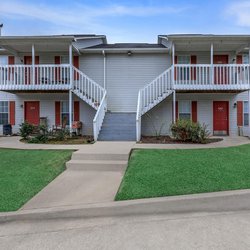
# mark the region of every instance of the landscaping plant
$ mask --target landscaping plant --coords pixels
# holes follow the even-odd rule
[[[209,136],[210,135],[206,125],[204,123],[202,126],[199,122],[195,123],[190,120],[182,119],[178,119],[176,122],[171,125],[170,129],[174,138],[177,140],[185,142],[201,143],[205,143]]]

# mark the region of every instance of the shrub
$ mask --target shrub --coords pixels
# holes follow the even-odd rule
[[[55,139],[59,141],[62,141],[67,139],[67,138],[70,134],[68,129],[61,129],[63,130],[58,130],[55,134]]]
[[[34,129],[34,126],[25,121],[25,122],[20,125],[20,131],[21,137],[25,139],[26,141],[32,133]]]
[[[173,136],[176,140],[179,140],[185,142],[204,143],[205,143],[209,136],[209,132],[207,128],[207,125],[203,124],[202,126],[200,123],[195,123],[190,120],[188,120],[180,119],[175,122],[177,123],[173,123],[170,128]]]

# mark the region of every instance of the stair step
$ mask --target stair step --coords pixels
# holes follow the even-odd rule
[[[72,170],[80,170],[87,171],[85,170],[98,171],[123,171],[126,169],[127,165],[127,161],[115,160],[117,161],[107,160],[70,160],[70,161],[66,163],[66,165],[67,169]]]
[[[105,116],[101,130],[98,139],[100,141],[135,141],[136,139],[136,114],[134,113],[117,113],[107,112]]]
[[[108,161],[106,160],[123,161],[127,161],[128,159],[128,154],[102,154],[98,153],[96,154],[92,154],[84,153],[80,151],[75,151],[72,156],[72,160],[103,160]]]

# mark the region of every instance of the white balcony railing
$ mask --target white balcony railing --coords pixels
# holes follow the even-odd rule
[[[179,90],[245,90],[249,89],[250,81],[250,69],[249,64],[222,64],[218,65],[202,64],[197,65],[183,64],[178,64],[174,66],[174,89]]]
[[[0,67],[0,90],[51,90],[49,89],[56,90],[64,90],[70,88],[70,65],[33,65],[35,66],[29,65],[5,65]]]

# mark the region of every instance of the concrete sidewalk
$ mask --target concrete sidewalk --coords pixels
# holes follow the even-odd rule
[[[67,169],[40,192],[36,195],[21,208],[22,210],[29,209],[47,208],[83,204],[106,202],[113,201],[122,179],[124,173],[126,169],[130,152],[134,142],[98,142],[92,145],[82,147],[78,151],[73,153],[72,158],[66,165]]]
[[[4,148],[27,149],[70,149],[81,150],[81,152],[91,152],[95,151],[107,154],[113,154],[114,149],[120,152],[124,149],[126,151],[129,144],[130,149],[135,148],[141,148],[164,149],[181,149],[216,148],[236,146],[250,143],[250,141],[248,137],[237,136],[233,137],[228,136],[220,137],[224,139],[222,141],[213,143],[205,144],[177,144],[179,143],[171,144],[151,144],[131,142],[117,142],[99,141],[93,144],[66,145],[42,144],[29,144],[20,142],[21,137],[17,136],[11,137],[0,137],[0,148]]]

